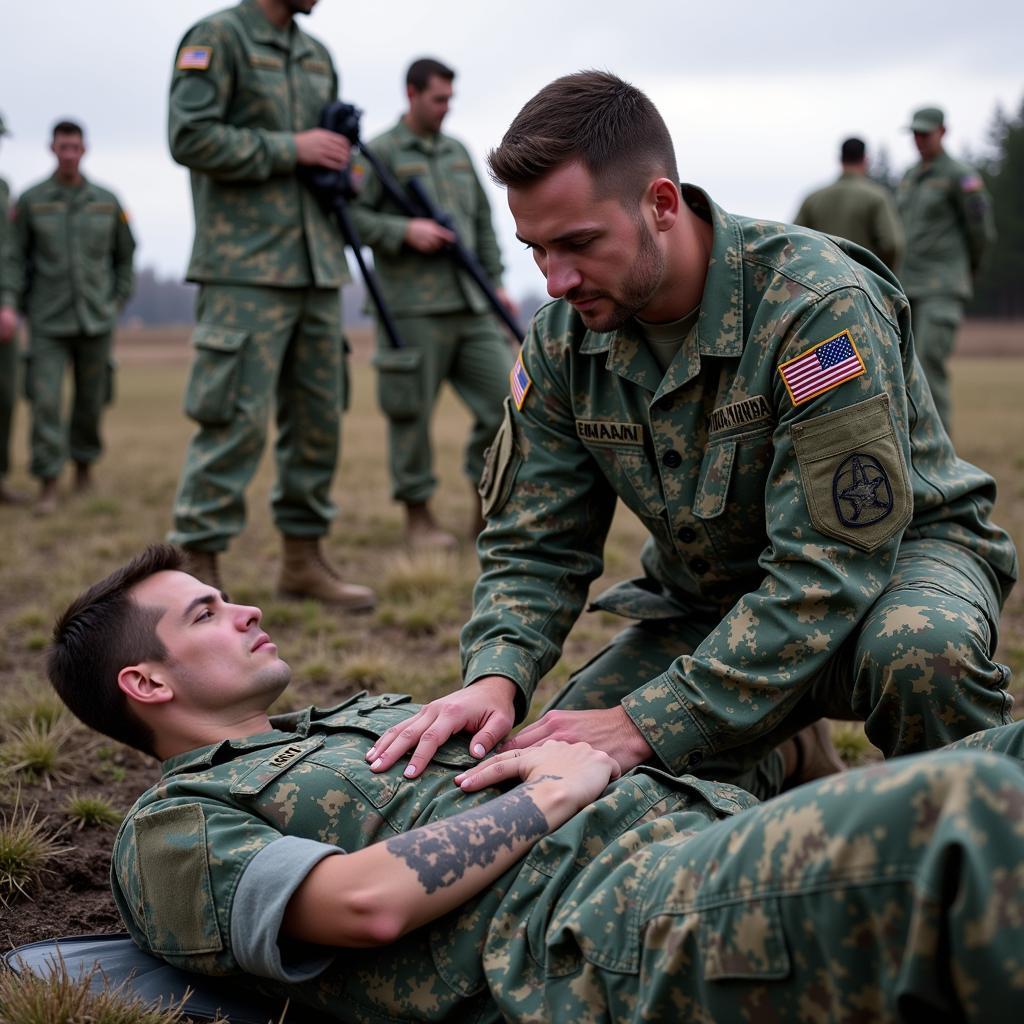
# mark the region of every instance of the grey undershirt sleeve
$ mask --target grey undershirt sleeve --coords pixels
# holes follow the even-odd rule
[[[315,865],[328,856],[345,852],[335,846],[295,836],[283,836],[264,847],[246,866],[235,894],[231,912],[231,949],[241,969],[247,973],[289,983],[306,981],[322,973],[334,960],[334,953],[320,946],[281,941],[280,930],[285,910],[291,897]]]

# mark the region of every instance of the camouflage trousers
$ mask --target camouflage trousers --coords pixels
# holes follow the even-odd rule
[[[1024,990],[1024,765],[1024,722],[977,735],[957,748],[905,758],[830,777],[755,807],[747,794],[726,785],[633,772],[648,792],[647,809],[632,827],[604,845],[600,836],[604,796],[534,848],[494,917],[485,943],[484,966],[489,987],[505,1019],[526,1024],[556,1021],[593,1022],[872,1021],[964,1020],[991,1023],[1018,1021]]]
[[[336,510],[329,493],[340,450],[340,427],[345,376],[339,295],[337,289],[255,287],[235,285],[203,285],[199,295],[194,339],[195,353],[185,399],[185,412],[200,425],[188,446],[174,507],[174,527],[167,538],[174,544],[220,552],[243,527],[246,513],[244,491],[256,470],[265,445],[271,408],[276,409],[277,437],[275,447],[277,481],[271,498],[274,521],[281,532],[291,536],[324,536]]]
[[[16,398],[16,383],[18,374],[19,352],[17,340],[13,339],[7,342],[0,342],[0,478],[6,476],[10,468],[10,446],[13,417]]]
[[[69,455],[76,463],[91,464],[99,458],[103,448],[100,425],[103,408],[112,398],[113,366],[111,360],[112,334],[53,336],[32,330],[30,336],[24,391],[32,409],[30,473],[39,479],[50,480],[57,478]],[[73,393],[70,420],[65,420],[63,390],[65,371],[69,363],[73,372]]]
[[[860,623],[840,646],[783,723],[752,742],[704,760],[698,774],[750,786],[736,773],[755,765],[785,739],[819,717],[864,721],[867,737],[886,757],[934,749],[983,729],[1010,722],[1009,669],[993,660],[998,635],[999,599],[984,563],[958,545],[938,540],[913,540],[902,543],[892,577]],[[710,610],[683,618],[643,621],[628,627],[575,674],[548,706],[562,709],[609,707],[668,669],[676,658],[693,652],[719,623],[717,612]],[[722,694],[707,691],[702,699],[723,717],[736,698],[723,688]]]
[[[379,403],[389,422],[389,461],[394,499],[408,503],[426,502],[437,487],[430,433],[430,422],[442,382],[447,380],[469,410],[474,420],[464,454],[464,472],[475,486],[483,472],[484,454],[500,425],[503,412],[502,401],[509,389],[509,375],[514,357],[504,333],[492,314],[463,313],[395,317],[398,330],[407,348],[394,351],[382,329],[378,328],[378,348],[375,362],[378,372]]]
[[[911,300],[911,313],[915,350],[929,384],[938,413],[948,433],[952,431],[951,406],[948,362],[954,348],[956,336],[963,313],[963,304],[961,300],[944,296],[929,296]]]

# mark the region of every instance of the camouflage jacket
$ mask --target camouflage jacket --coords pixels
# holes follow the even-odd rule
[[[466,795],[451,783],[454,774],[475,763],[462,738],[446,742],[419,779],[404,780],[398,768],[383,774],[371,773],[363,755],[378,735],[418,709],[405,695],[357,695],[334,708],[306,710],[273,718],[271,732],[197,749],[164,762],[162,779],[130,809],[115,842],[111,873],[114,900],[136,944],[175,965],[204,974],[262,973],[265,991],[316,1007],[338,1020],[490,1022],[499,1018],[485,982],[484,948],[490,948],[487,969],[495,984],[518,990],[537,965],[514,945],[519,930],[508,922],[525,920],[536,905],[530,951],[544,956],[544,924],[574,877],[612,841],[639,822],[695,805],[685,824],[691,830],[756,802],[740,789],[691,779],[674,780],[651,768],[629,774],[589,808],[537,845],[527,858],[462,908],[384,948],[348,949],[336,959],[325,949],[291,948],[272,931],[262,948],[275,947],[270,970],[250,927],[254,900],[276,904],[280,913],[308,871],[324,856],[357,850],[494,798],[496,789]],[[273,886],[250,881],[273,877]]]
[[[79,186],[64,186],[54,176],[25,191],[15,204],[8,244],[5,248],[0,305],[17,305],[27,316],[32,330],[60,336],[82,333],[93,335],[111,331],[122,306],[132,294],[134,241],[127,216],[113,193],[85,179]]]
[[[196,232],[187,277],[193,281],[293,287],[337,287],[349,279],[342,238],[332,218],[298,177],[294,133],[317,127],[322,107],[337,97],[338,80],[327,48],[292,25],[280,30],[266,19],[255,0],[245,0],[236,7],[214,14],[191,28],[179,45],[170,90],[168,141],[173,158],[190,169]]]
[[[835,183],[811,193],[805,198],[794,220],[796,224],[847,239],[872,251],[891,269],[896,268],[902,256],[904,245],[903,232],[893,199],[885,188],[861,174],[843,173]]]
[[[365,158],[357,157],[354,163],[354,175],[360,192],[352,208],[353,221],[363,243],[374,248],[374,264],[388,308],[398,316],[462,311],[485,312],[490,308],[474,282],[443,253],[421,254],[402,243],[409,218],[391,201]],[[420,180],[439,209],[452,215],[462,243],[476,255],[494,287],[501,287],[503,268],[493,226],[489,202],[473,167],[467,149],[457,140],[441,133],[430,139],[417,136],[400,119],[396,126],[367,144],[371,151],[403,187],[413,176]]]
[[[995,229],[990,200],[980,174],[943,152],[929,164],[919,163],[906,172],[900,184],[898,202],[906,233],[907,249],[899,277],[907,295],[913,299],[936,296],[967,300],[973,294],[973,279],[985,250],[995,240]]]
[[[475,589],[475,611],[461,634],[465,683],[492,673],[507,676],[519,686],[518,715],[524,714],[539,679],[552,667],[602,565],[602,550],[618,498],[638,516],[650,533],[640,557],[645,576],[600,596],[594,605],[642,620],[698,615],[715,625],[700,647],[622,702],[663,763],[678,774],[707,755],[756,740],[780,723],[875,600],[891,575],[902,538],[940,538],[963,547],[977,572],[1005,596],[1018,571],[1013,543],[989,518],[996,490],[991,476],[958,459],[938,418],[911,342],[908,304],[894,277],[869,252],[810,231],[729,215],[688,186],[683,196],[713,220],[714,238],[699,320],[663,376],[635,324],[613,333],[590,333],[565,301],[552,302],[537,313],[513,374],[506,418],[490,450],[481,488],[488,525],[479,542],[483,570]]]

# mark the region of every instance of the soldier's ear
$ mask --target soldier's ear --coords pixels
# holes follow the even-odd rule
[[[644,202],[650,204],[653,212],[654,224],[655,229],[659,231],[667,231],[674,225],[679,215],[681,204],[681,198],[678,185],[665,177],[661,177],[654,180],[650,183],[646,191]]]
[[[138,664],[122,668],[118,674],[118,686],[130,701],[149,705],[165,703],[173,699],[174,693],[159,671],[159,666],[151,661]]]

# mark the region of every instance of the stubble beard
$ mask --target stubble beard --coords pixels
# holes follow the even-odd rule
[[[638,217],[637,223],[638,247],[635,261],[618,294],[599,292],[590,295],[583,293],[588,298],[602,298],[612,303],[611,310],[602,314],[587,312],[579,313],[587,329],[602,333],[618,330],[647,306],[663,280],[666,259],[656,244],[646,223]],[[566,297],[571,300],[574,296],[570,293]]]

